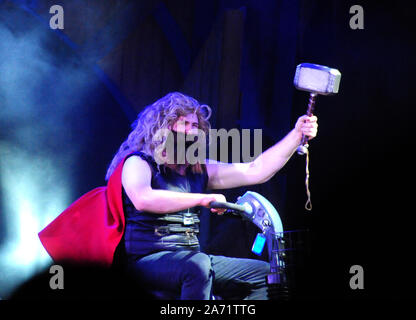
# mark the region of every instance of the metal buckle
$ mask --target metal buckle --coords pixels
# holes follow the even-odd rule
[[[186,230],[185,233],[187,238],[191,238],[191,237],[195,236],[195,234],[193,230]]]
[[[192,225],[194,224],[194,220],[193,217],[184,217],[183,219],[183,223],[186,227],[188,225]]]
[[[170,234],[170,232],[169,228],[160,227],[156,227],[154,230],[155,235],[159,236],[161,237],[165,235]]]

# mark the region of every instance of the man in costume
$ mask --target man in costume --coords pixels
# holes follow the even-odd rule
[[[123,200],[126,223],[124,242],[129,268],[151,287],[178,293],[181,299],[209,299],[213,293],[228,298],[267,299],[265,277],[269,270],[269,266],[266,262],[250,259],[241,259],[210,255],[200,252],[198,238],[198,206],[209,206],[210,201],[227,201],[222,194],[207,194],[205,190],[224,189],[261,183],[271,178],[287,161],[300,143],[302,133],[311,137],[316,136],[316,117],[301,117],[293,131],[275,146],[268,150],[251,163],[222,163],[208,160],[206,164],[197,163],[196,165],[169,163],[158,165],[153,156],[157,148],[152,135],[156,129],[167,128],[178,134],[196,135],[200,129],[208,135],[210,109],[206,106],[202,106],[194,99],[179,93],[171,93],[148,107],[140,114],[128,139],[124,142],[109,169],[107,177],[111,175],[111,171],[121,159],[125,158],[122,172]],[[222,213],[224,209],[210,209],[215,212]],[[180,148],[176,144],[174,150]]]
[[[310,139],[317,135],[317,117],[302,116],[298,119],[294,128],[279,142],[258,156],[254,161],[245,163],[227,163],[211,160],[191,164],[185,156],[185,163],[174,162],[179,158],[179,135],[197,135],[202,132],[209,136],[209,119],[211,112],[209,107],[183,94],[174,91],[144,109],[133,124],[133,129],[111,162],[106,177],[109,185],[94,190],[77,201],[39,234],[41,241],[54,260],[102,261],[105,265],[111,264],[117,247],[129,271],[140,279],[149,290],[169,292],[181,299],[210,299],[214,294],[226,299],[267,299],[266,275],[269,271],[269,264],[263,261],[210,255],[200,251],[198,238],[199,210],[201,206],[208,207],[211,201],[227,201],[222,194],[207,193],[207,190],[218,190],[264,183],[285,165],[300,144],[303,134]],[[166,129],[173,133],[174,146],[170,150],[166,145],[167,139],[159,139],[158,132]],[[210,209],[221,215],[225,209]],[[170,160],[161,163],[160,159]]]

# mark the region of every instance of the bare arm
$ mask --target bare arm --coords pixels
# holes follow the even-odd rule
[[[287,134],[283,139],[257,157],[254,161],[247,163],[224,163],[210,160],[207,164],[207,169],[209,178],[208,185],[208,189],[224,189],[263,183],[267,181],[287,163],[301,142],[302,134],[306,134],[310,138],[316,137],[317,129],[316,117],[311,117],[302,116],[298,120],[294,129]]]
[[[138,156],[132,156],[127,159],[123,165],[122,178],[122,183],[127,195],[137,210],[155,213],[165,214],[179,211],[196,206],[208,206],[210,201],[226,201],[224,195],[213,194],[191,193],[154,189],[151,186],[151,170],[148,164]]]

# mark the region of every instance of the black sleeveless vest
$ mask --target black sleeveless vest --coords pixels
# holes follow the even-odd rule
[[[124,213],[126,222],[124,237],[125,252],[127,255],[128,260],[135,259],[157,252],[167,250],[173,251],[178,250],[200,250],[198,238],[199,228],[199,215],[200,207],[195,207],[179,212],[164,214],[158,214],[136,210],[136,209],[123,188],[122,192]],[[157,164],[152,157],[141,152],[135,152],[130,155],[138,155],[149,164],[152,172],[151,187],[154,189],[161,189],[179,192],[201,193],[205,193],[208,179],[207,173],[204,165],[204,172],[200,174],[193,173],[188,166],[185,177],[166,166]]]

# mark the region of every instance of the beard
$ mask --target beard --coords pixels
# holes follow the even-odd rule
[[[172,129],[173,141],[173,145],[174,157],[175,164],[184,164],[188,163],[187,158],[187,152],[197,139],[197,135],[189,135],[181,132],[173,131]]]
[[[172,138],[167,141],[167,156],[169,164],[184,164],[195,163],[195,158],[198,158],[199,152],[199,147],[200,137],[197,135],[191,135],[180,132],[172,131]],[[195,149],[192,153],[191,147]],[[193,159],[187,159],[191,157]]]
[[[164,142],[154,149],[154,158],[158,164],[169,164],[178,165],[189,164],[193,165],[197,163],[205,163],[206,149],[205,133],[193,134],[192,135],[174,131],[173,130],[163,131]]]

